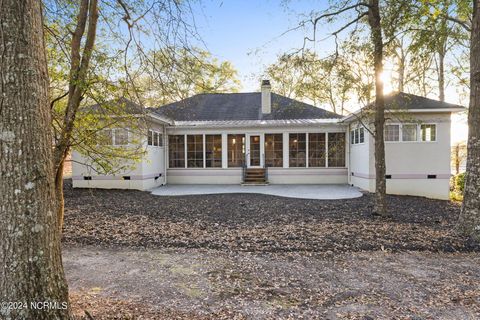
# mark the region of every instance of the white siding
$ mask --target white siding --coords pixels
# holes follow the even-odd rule
[[[450,158],[450,135],[451,117],[450,113],[424,114],[409,115],[405,123],[411,123],[416,120],[420,123],[437,124],[436,142],[430,142],[414,141],[410,142],[385,142],[386,162],[386,174],[391,175],[391,179],[387,179],[387,193],[392,194],[422,196],[440,199],[449,199]],[[354,173],[350,178],[350,182],[354,185],[371,192],[375,192],[374,138],[369,134],[364,145],[350,145],[350,171]],[[428,179],[428,175],[436,175],[436,179]],[[392,120],[391,123],[397,123],[401,121]]]
[[[145,149],[145,153],[142,158],[138,163],[132,163],[133,169],[119,172],[113,175],[106,175],[98,173],[88,164],[91,163],[89,159],[84,157],[78,152],[74,150],[72,153],[72,179],[74,188],[93,188],[116,189],[128,189],[147,190],[161,185],[166,183],[165,166],[165,151],[166,145],[165,141],[166,135],[164,134],[164,147],[148,146],[146,136],[143,141],[143,145]],[[150,122],[150,129],[165,133],[164,126]],[[85,180],[85,177],[91,177],[91,180]],[[126,175],[131,180],[125,180]]]

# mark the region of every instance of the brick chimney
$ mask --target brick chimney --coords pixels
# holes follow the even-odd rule
[[[268,80],[262,80],[261,89],[261,100],[262,114],[270,114],[271,112],[271,88],[270,81]]]

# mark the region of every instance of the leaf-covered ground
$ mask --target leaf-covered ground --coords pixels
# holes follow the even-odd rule
[[[368,194],[356,199],[330,201],[295,199],[256,194],[238,194],[168,197],[154,196],[147,192],[120,190],[108,190],[74,189],[67,187],[65,193],[65,220],[64,243],[71,244],[159,248],[200,248],[262,252],[347,252],[389,250],[393,251],[406,250],[441,252],[451,252],[480,251],[480,246],[456,235],[453,230],[460,208],[458,203],[408,196],[388,196],[388,203],[392,218],[387,220],[372,217],[373,197]]]
[[[388,201],[392,218],[387,220],[372,217],[373,197],[367,194],[357,199],[329,201],[292,199],[263,195],[245,194],[169,197],[154,196],[146,192],[118,190],[74,190],[67,184],[65,190],[66,209],[64,237],[64,258],[75,314],[83,317],[86,309],[94,319],[475,319],[480,318],[480,292],[479,245],[455,234],[453,230],[460,208],[457,203],[407,196],[389,196]]]

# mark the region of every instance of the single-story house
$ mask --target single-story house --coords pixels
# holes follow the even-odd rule
[[[156,108],[148,109],[149,130],[141,140],[146,150],[140,162],[136,163],[135,168],[113,175],[96,174],[88,164],[89,159],[73,150],[73,188],[110,188],[146,190],[167,184],[349,184],[371,192],[375,192],[374,144],[372,115],[369,106],[345,117],[326,110],[273,93],[269,81],[263,80],[260,93],[199,94],[180,101]],[[441,199],[449,199],[451,113],[462,111],[464,107],[405,93],[396,93],[386,97],[386,116],[385,135],[387,192],[391,194],[415,195]],[[112,144],[128,145],[128,135],[119,128],[110,133]]]

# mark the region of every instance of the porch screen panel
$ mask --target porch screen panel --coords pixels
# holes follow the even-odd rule
[[[187,135],[187,168],[203,168],[203,135]]]
[[[306,133],[289,133],[289,167],[306,167]]]
[[[206,145],[206,168],[222,168],[222,135],[205,135]]]
[[[309,167],[326,167],[326,133],[310,133],[309,136]]]
[[[345,133],[328,133],[328,167],[345,167]]]
[[[265,134],[265,165],[269,167],[283,167],[283,134]]]
[[[169,167],[172,168],[184,168],[185,166],[185,162],[184,135],[169,135]]]
[[[241,134],[228,134],[228,167],[242,167],[245,160],[245,135]]]

